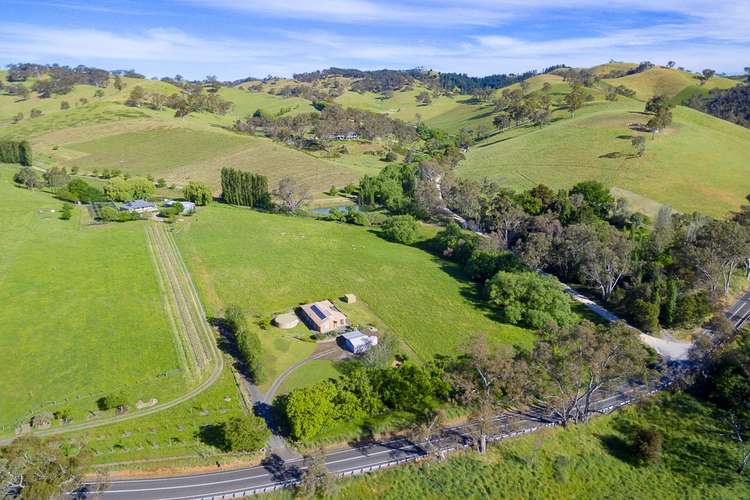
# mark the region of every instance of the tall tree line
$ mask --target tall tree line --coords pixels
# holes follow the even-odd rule
[[[236,169],[228,168],[222,168],[221,174],[222,198],[226,203],[257,208],[266,208],[270,206],[270,195],[268,189],[268,182],[267,177],[249,172],[244,172]]]
[[[0,141],[0,163],[15,163],[30,167],[32,160],[32,150],[28,141]]]

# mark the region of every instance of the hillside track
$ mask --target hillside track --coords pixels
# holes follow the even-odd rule
[[[184,361],[195,362],[194,372],[197,384],[180,396],[167,402],[157,404],[149,408],[65,426],[41,430],[32,433],[37,436],[45,437],[86,430],[127,421],[155,414],[179,405],[194,398],[210,387],[220,378],[224,368],[224,362],[216,342],[216,335],[207,320],[207,316],[191,277],[171,234],[164,223],[148,223],[146,230],[156,269],[157,277],[161,282],[163,292],[167,295],[166,301],[171,326],[176,329],[174,334],[182,349],[190,348],[177,355]],[[0,439],[0,445],[10,444],[14,437]]]

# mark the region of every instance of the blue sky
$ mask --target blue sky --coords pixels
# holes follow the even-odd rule
[[[432,0],[272,0],[166,0],[160,1],[0,0],[0,63],[33,62],[92,65],[112,69],[133,68],[149,76],[182,75],[193,79],[215,74],[224,81],[248,76],[285,75],[333,66],[367,69],[426,67],[443,71],[465,72],[474,75],[524,71],[561,63],[576,66],[589,66],[614,59],[636,62],[647,60],[662,64],[670,60],[695,71],[707,67],[735,74],[750,64],[750,0],[468,0],[460,1]]]

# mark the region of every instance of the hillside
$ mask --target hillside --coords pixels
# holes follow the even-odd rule
[[[636,97],[642,100],[647,100],[656,95],[665,95],[669,97],[674,97],[688,89],[698,89],[691,91],[696,92],[707,91],[713,88],[730,88],[737,85],[738,81],[719,76],[711,77],[703,86],[695,74],[673,69],[655,67],[648,70],[635,74],[613,79],[603,80],[613,86],[624,85],[636,92]]]

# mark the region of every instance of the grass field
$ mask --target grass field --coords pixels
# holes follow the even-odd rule
[[[166,399],[183,390],[185,385],[175,352],[173,335],[167,322],[146,241],[144,227],[140,222],[92,227],[81,224],[82,211],[76,208],[72,220],[64,221],[49,209],[59,210],[61,203],[48,194],[17,188],[9,182],[15,169],[3,166],[0,171],[0,230],[3,242],[0,254],[0,300],[4,305],[0,310],[0,352],[11,362],[0,367],[0,429],[5,433],[13,430],[18,421],[35,413],[71,408],[75,420],[80,421],[87,411],[96,409],[95,400],[107,392],[122,390],[131,404],[140,399]]]
[[[671,499],[734,499],[750,497],[750,482],[735,473],[735,449],[723,434],[718,419],[691,397],[679,396],[658,398],[662,406],[650,405],[642,409],[628,409],[613,416],[597,417],[590,423],[566,429],[551,429],[491,446],[485,457],[471,452],[459,453],[443,462],[430,461],[396,468],[336,483],[326,498],[394,499],[415,498],[599,499],[603,498],[622,499],[650,498]],[[642,467],[632,462],[629,443],[634,425],[653,425],[664,433],[662,463]],[[287,490],[270,495],[275,498],[291,498],[291,492]]]
[[[750,156],[750,130],[729,123],[681,106],[674,109],[674,124],[652,140],[648,133],[646,153],[642,158],[632,158],[631,136],[641,134],[628,127],[634,123],[645,123],[647,117],[641,113],[643,105],[627,99],[613,103],[595,102],[584,107],[574,118],[561,119],[541,129],[529,127],[496,135],[469,151],[457,171],[459,175],[479,179],[487,177],[507,186],[525,189],[541,182],[555,188],[566,188],[579,181],[593,179],[599,180],[611,187],[632,192],[639,196],[642,202],[668,204],[681,211],[697,210],[712,215],[718,216],[738,207],[750,191],[750,181],[744,176]]]
[[[702,87],[696,75],[678,70],[656,67],[639,73],[605,81],[613,86],[624,85],[636,92],[636,97],[642,100],[646,100],[656,95],[664,95],[668,97],[674,97],[688,87],[700,87],[704,89],[720,88],[724,89],[733,87],[737,85],[737,81],[719,76],[712,77]]]
[[[269,318],[273,313],[284,312],[301,303],[353,293],[360,297],[388,328],[402,339],[420,356],[426,358],[434,354],[453,352],[471,334],[485,333],[501,342],[512,343],[528,343],[532,337],[528,331],[495,322],[490,312],[480,310],[474,303],[475,286],[463,280],[458,268],[421,250],[384,241],[368,228],[260,213],[231,207],[215,206],[207,209],[177,235],[177,240],[210,314],[220,314],[227,305],[236,304],[244,308],[250,317]],[[260,331],[261,336],[275,337],[282,334],[277,330]]]

